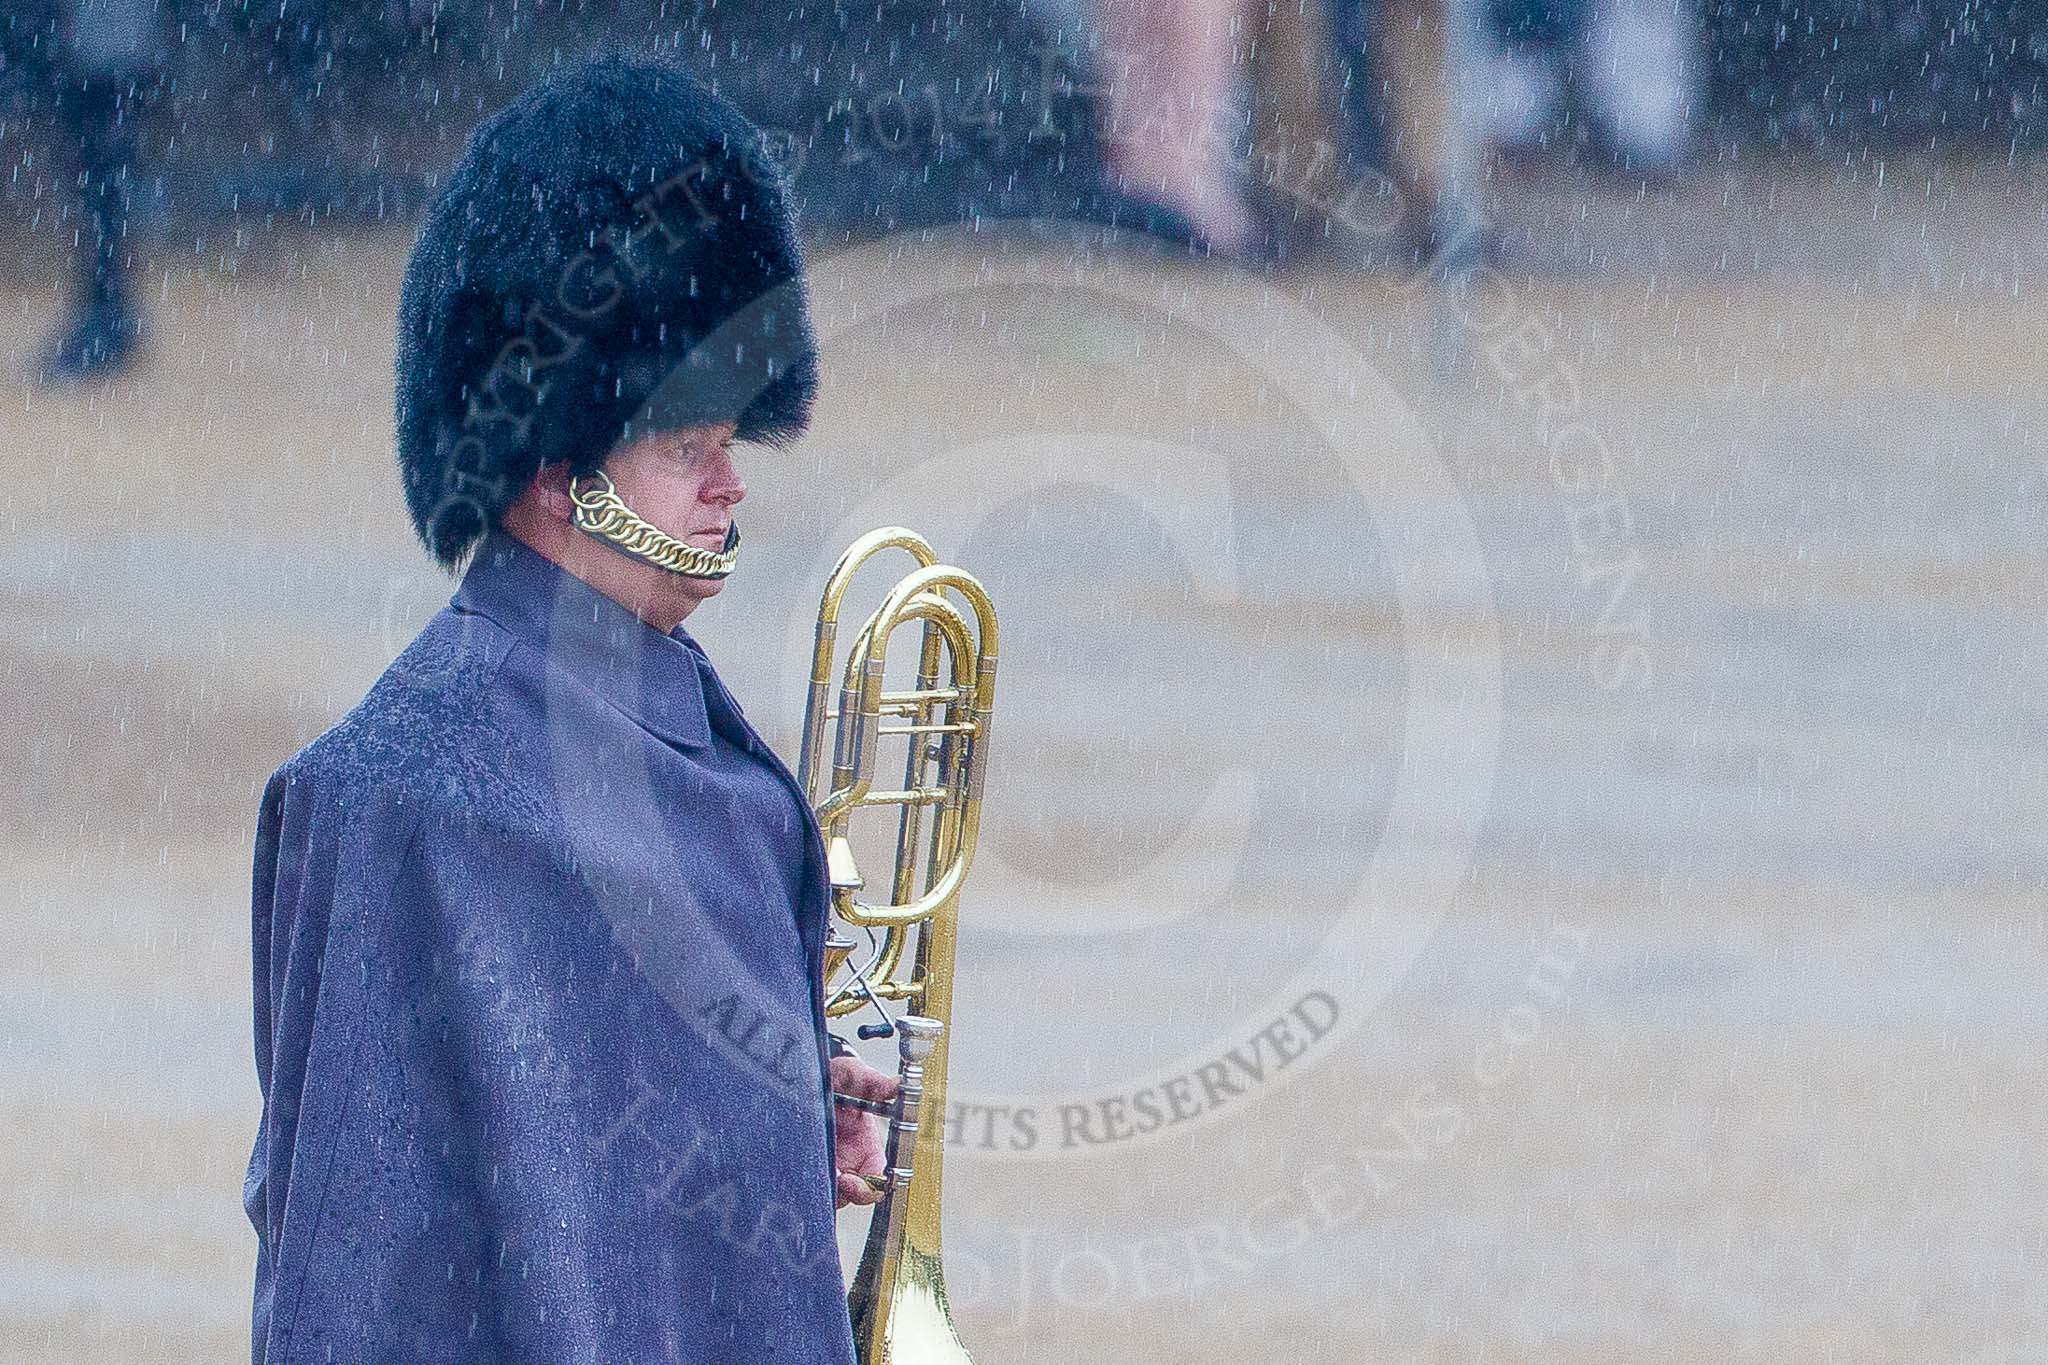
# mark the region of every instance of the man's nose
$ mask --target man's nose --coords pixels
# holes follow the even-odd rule
[[[747,488],[734,466],[729,450],[720,447],[714,457],[714,463],[700,492],[702,500],[731,506],[741,501],[746,496]]]

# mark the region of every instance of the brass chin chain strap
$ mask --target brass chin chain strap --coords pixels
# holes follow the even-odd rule
[[[631,511],[607,475],[601,471],[572,480],[569,491],[574,508],[573,524],[582,531],[603,538],[625,552],[671,572],[695,578],[720,579],[730,575],[736,566],[739,540],[737,524],[729,526],[723,547],[715,551],[693,546],[658,529]]]

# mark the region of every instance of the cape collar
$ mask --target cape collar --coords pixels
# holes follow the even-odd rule
[[[623,607],[504,531],[493,531],[478,550],[451,603],[454,609],[486,616],[597,693],[623,714],[668,743],[699,748],[712,742],[701,670],[702,650],[679,626],[673,634],[664,636]]]

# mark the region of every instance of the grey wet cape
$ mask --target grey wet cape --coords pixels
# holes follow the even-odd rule
[[[827,901],[819,833],[794,781],[745,720],[692,639],[661,634],[505,534],[486,540],[457,594],[343,721],[279,769],[262,796],[254,875],[255,1045],[264,1106],[244,1194],[259,1243],[252,1356],[259,1365],[310,1362],[850,1363],[852,1350],[837,1254],[820,973]]]

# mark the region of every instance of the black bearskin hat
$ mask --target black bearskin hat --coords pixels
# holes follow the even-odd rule
[[[478,127],[422,227],[401,288],[396,372],[396,446],[408,508],[420,537],[439,562],[455,568],[545,465],[561,461],[586,474],[635,433],[730,421],[742,440],[781,445],[804,431],[817,384],[815,351],[787,182],[764,150],[762,132],[733,106],[679,68],[657,61],[609,56],[549,78]]]

